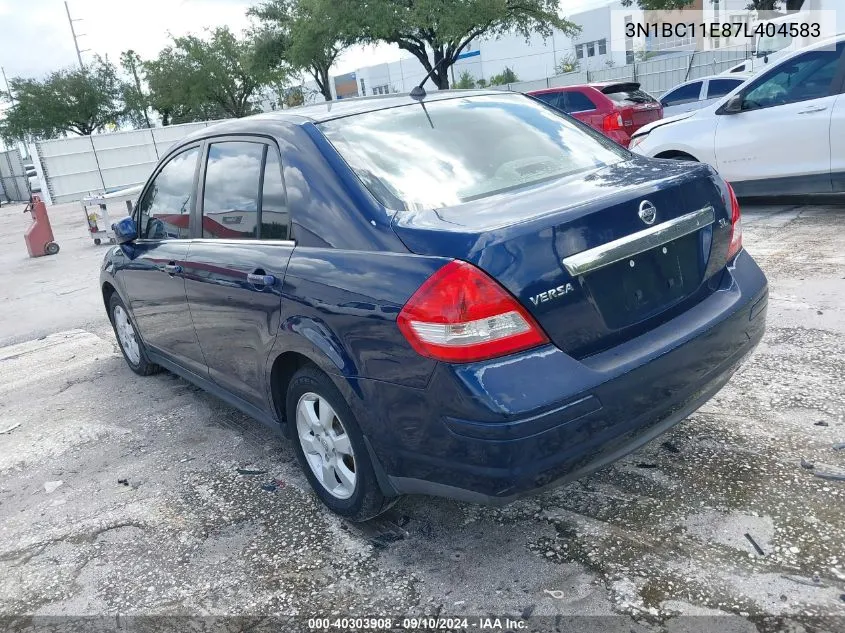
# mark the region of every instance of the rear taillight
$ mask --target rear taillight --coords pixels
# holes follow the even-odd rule
[[[517,352],[549,342],[548,338],[536,322],[517,300],[483,271],[466,262],[452,261],[437,271],[415,292],[402,309],[397,318],[398,327],[415,350],[422,355],[449,362],[467,362],[487,359]]]
[[[612,112],[604,117],[602,121],[602,127],[605,132],[620,130],[623,128],[623,121],[622,114],[617,112]]]
[[[734,190],[730,184],[726,183],[729,192],[731,215],[731,226],[730,239],[727,257],[730,261],[742,248],[742,232],[740,207]]]

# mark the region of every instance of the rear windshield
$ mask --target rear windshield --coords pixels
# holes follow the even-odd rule
[[[626,152],[552,109],[518,93],[440,100],[365,113],[328,121],[319,125],[321,130],[376,198],[390,209],[439,208],[481,198],[512,189],[602,167],[626,159]]]
[[[630,105],[650,103],[657,103],[656,99],[646,92],[640,89],[639,83],[625,83],[623,84],[617,84],[606,86],[601,88],[601,92],[604,94],[616,104],[621,105]]]

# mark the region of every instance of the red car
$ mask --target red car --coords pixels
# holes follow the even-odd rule
[[[571,86],[532,91],[527,93],[557,109],[567,113],[597,130],[627,148],[634,132],[648,123],[663,118],[663,107],[657,99],[641,89],[638,82],[616,82]]]

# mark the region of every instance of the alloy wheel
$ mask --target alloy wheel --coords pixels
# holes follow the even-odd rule
[[[121,347],[129,360],[134,365],[138,365],[141,360],[140,348],[136,339],[135,332],[133,327],[126,312],[122,306],[116,305],[113,312],[115,328]]]
[[[300,397],[296,407],[296,419],[297,433],[306,459],[315,477],[330,494],[339,499],[348,499],[354,494],[357,480],[355,456],[349,436],[340,418],[326,399],[312,392],[307,392]]]

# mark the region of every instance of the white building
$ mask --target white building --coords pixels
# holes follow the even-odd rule
[[[520,35],[510,34],[497,38],[481,38],[470,43],[450,71],[450,84],[454,85],[464,72],[469,72],[473,79],[486,81],[510,67],[520,81],[540,80],[561,73],[564,64],[575,64],[580,71],[597,71],[641,61],[645,56],[683,54],[696,50],[748,46],[744,38],[696,40],[692,37],[626,37],[625,26],[628,21],[635,24],[655,19],[653,14],[648,16],[634,5],[626,8],[619,0],[609,0],[605,5],[577,13],[566,14],[567,19],[580,26],[581,31],[572,37],[556,29],[547,39],[535,34],[527,39]],[[403,51],[397,61],[360,68],[341,77],[332,77],[332,91],[337,99],[336,81],[344,86],[339,97],[373,95],[409,91],[423,79],[425,71],[418,59]],[[675,12],[675,20],[686,22],[742,22],[750,19],[746,0],[694,0],[689,9],[701,12],[697,14]],[[323,99],[312,82],[306,82],[305,87],[311,101]],[[805,0],[811,4],[827,0]],[[436,89],[429,81],[425,88]]]

